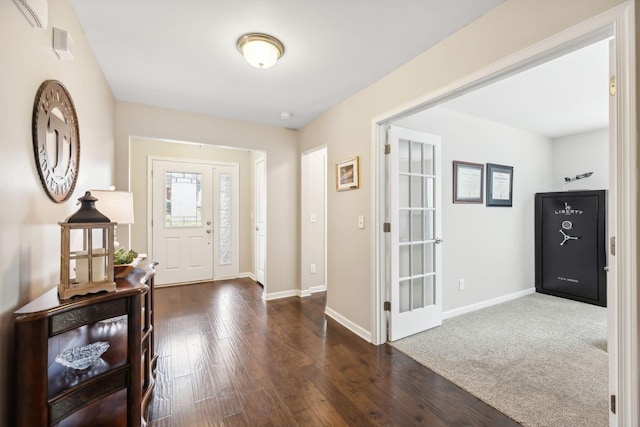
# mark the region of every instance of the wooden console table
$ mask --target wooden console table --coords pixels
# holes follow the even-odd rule
[[[153,298],[154,262],[144,260],[126,277],[116,280],[117,288],[115,292],[103,292],[61,301],[55,288],[14,312],[16,344],[16,416],[17,426],[31,427],[50,426],[136,427],[145,424],[155,382],[156,357],[153,332]],[[97,342],[108,342],[109,348],[93,365],[81,371],[66,367],[55,361],[56,356],[66,350]]]

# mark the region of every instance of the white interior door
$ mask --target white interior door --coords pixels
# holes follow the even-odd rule
[[[256,281],[265,286],[266,250],[266,177],[265,158],[256,161],[255,166],[255,232],[255,263]]]
[[[393,126],[389,128],[388,139],[390,146],[388,169],[390,188],[390,218],[391,290],[390,294],[391,310],[389,321],[389,339],[393,341],[442,324],[441,238],[441,167],[440,163],[441,151],[440,137]]]
[[[208,164],[155,160],[152,164],[152,256],[158,263],[155,282],[157,285],[211,280],[213,276],[212,267],[213,250],[212,239],[212,224],[213,166]]]
[[[239,253],[238,240],[234,237],[239,235],[238,165],[215,165],[213,171],[213,193],[214,197],[213,212],[213,268],[214,280],[237,277],[239,268],[238,263]]]

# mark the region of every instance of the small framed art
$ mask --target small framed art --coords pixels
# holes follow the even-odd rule
[[[359,188],[359,157],[356,157],[336,163],[336,191],[342,191],[351,190]]]
[[[512,206],[513,192],[513,167],[495,164],[487,163],[487,187],[486,191],[487,195],[486,206],[497,206],[510,207]]]
[[[453,161],[453,203],[483,203],[483,187],[484,165],[480,164],[458,161]]]

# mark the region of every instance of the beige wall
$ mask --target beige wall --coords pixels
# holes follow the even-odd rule
[[[336,162],[356,155],[360,155],[362,184],[360,190],[345,192],[328,191],[328,249],[327,306],[364,330],[372,331],[371,305],[373,284],[372,267],[374,242],[372,231],[363,232],[355,227],[357,215],[364,212],[366,223],[371,224],[373,217],[373,191],[371,182],[373,127],[373,120],[435,92],[472,73],[622,3],[622,0],[564,0],[560,2],[553,0],[510,0],[464,28],[444,41],[323,115],[300,131],[300,148],[302,152],[327,144],[329,171]],[[335,178],[329,173],[328,189],[335,188]]]
[[[289,130],[216,117],[120,102],[116,102],[116,185],[118,189],[127,189],[129,185],[128,171],[130,162],[129,140],[132,136],[198,143],[214,146],[220,146],[264,151],[267,159],[267,256],[266,286],[268,295],[276,296],[280,293],[296,292],[299,287],[299,229],[298,225],[299,199],[299,152],[297,142],[297,132]],[[131,163],[131,169],[141,166]]]
[[[590,190],[596,190],[609,189],[609,128],[560,137],[553,140],[552,167],[553,191]],[[564,177],[573,177],[586,172],[593,172],[592,176],[586,179],[578,180],[565,184]]]
[[[30,26],[13,1],[0,1],[0,55],[2,63],[0,67],[0,112],[2,127],[0,166],[3,176],[0,186],[3,207],[0,214],[0,425],[8,425],[7,398],[9,394],[10,368],[9,356],[13,350],[13,311],[57,284],[59,280],[60,230],[58,223],[77,210],[76,199],[90,188],[107,186],[111,183],[113,164],[115,102],[109,88],[69,4],[64,0],[49,0],[49,24],[46,30],[36,29]],[[36,168],[32,146],[31,121],[34,98],[39,85],[46,79],[56,79],[62,82],[70,93],[77,111],[81,143],[79,176],[75,191],[70,200],[61,204],[54,203],[48,199],[41,185]],[[62,28],[70,33],[75,43],[75,61],[59,61],[52,49],[52,27]]]
[[[135,222],[131,227],[131,244],[127,246],[132,248],[138,252],[149,253],[147,229],[149,220],[148,209],[148,159],[153,156],[180,159],[186,159],[206,161],[215,161],[238,164],[239,170],[239,273],[248,273],[253,271],[253,260],[251,240],[253,231],[251,215],[253,211],[253,182],[251,172],[254,166],[251,160],[251,151],[242,149],[232,149],[202,144],[187,144],[163,140],[132,137],[130,141],[131,165],[142,165],[130,169],[130,190],[134,195],[134,204]],[[118,231],[118,237],[121,242],[127,241],[126,234]]]

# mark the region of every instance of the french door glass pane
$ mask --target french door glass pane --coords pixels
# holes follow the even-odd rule
[[[412,300],[412,309],[420,308],[424,306],[424,287],[423,283],[424,279],[423,277],[419,277],[412,280],[413,291]]]
[[[424,294],[425,298],[424,303],[424,307],[435,304],[435,275],[429,275],[424,277]]]
[[[412,247],[412,258],[411,262],[412,266],[412,274],[413,276],[422,274],[424,270],[424,249],[422,244],[413,244]]]
[[[425,226],[424,228],[425,232],[424,237],[425,235],[425,240],[434,240],[436,236],[435,235],[435,215],[433,210],[425,210],[424,213]]]
[[[410,177],[406,175],[400,175],[399,180],[399,208],[405,208],[410,206],[410,187],[409,183],[410,181]]]
[[[411,246],[407,245],[403,245],[399,247],[399,273],[400,277],[406,277],[410,276],[410,263],[411,251],[410,253]]]
[[[411,142],[411,172],[415,174],[423,174],[423,168],[422,143],[418,142]]]
[[[399,309],[400,313],[410,311],[411,309],[411,280],[403,280],[399,282],[399,290],[400,302]]]
[[[406,140],[399,140],[399,172],[402,173],[409,173],[410,171],[409,167],[410,163],[409,150],[409,142]]]
[[[426,175],[434,175],[434,147],[431,145],[423,145],[423,173]]]
[[[416,210],[411,212],[412,221],[411,224],[412,224],[411,229],[412,241],[420,241],[425,240],[423,224],[425,223],[423,218],[424,212],[421,210]]]
[[[424,189],[425,201],[424,208],[435,208],[434,203],[435,189],[434,191],[435,182],[434,178],[425,178]]]
[[[426,243],[425,246],[425,254],[424,258],[425,260],[423,273],[433,273],[435,265],[435,250],[434,243]]]
[[[424,192],[423,187],[423,178],[420,176],[411,176],[411,207],[423,207],[423,196]]]
[[[399,213],[399,238],[400,242],[409,242],[411,235],[411,224],[410,219],[411,211],[407,210],[401,210]]]

